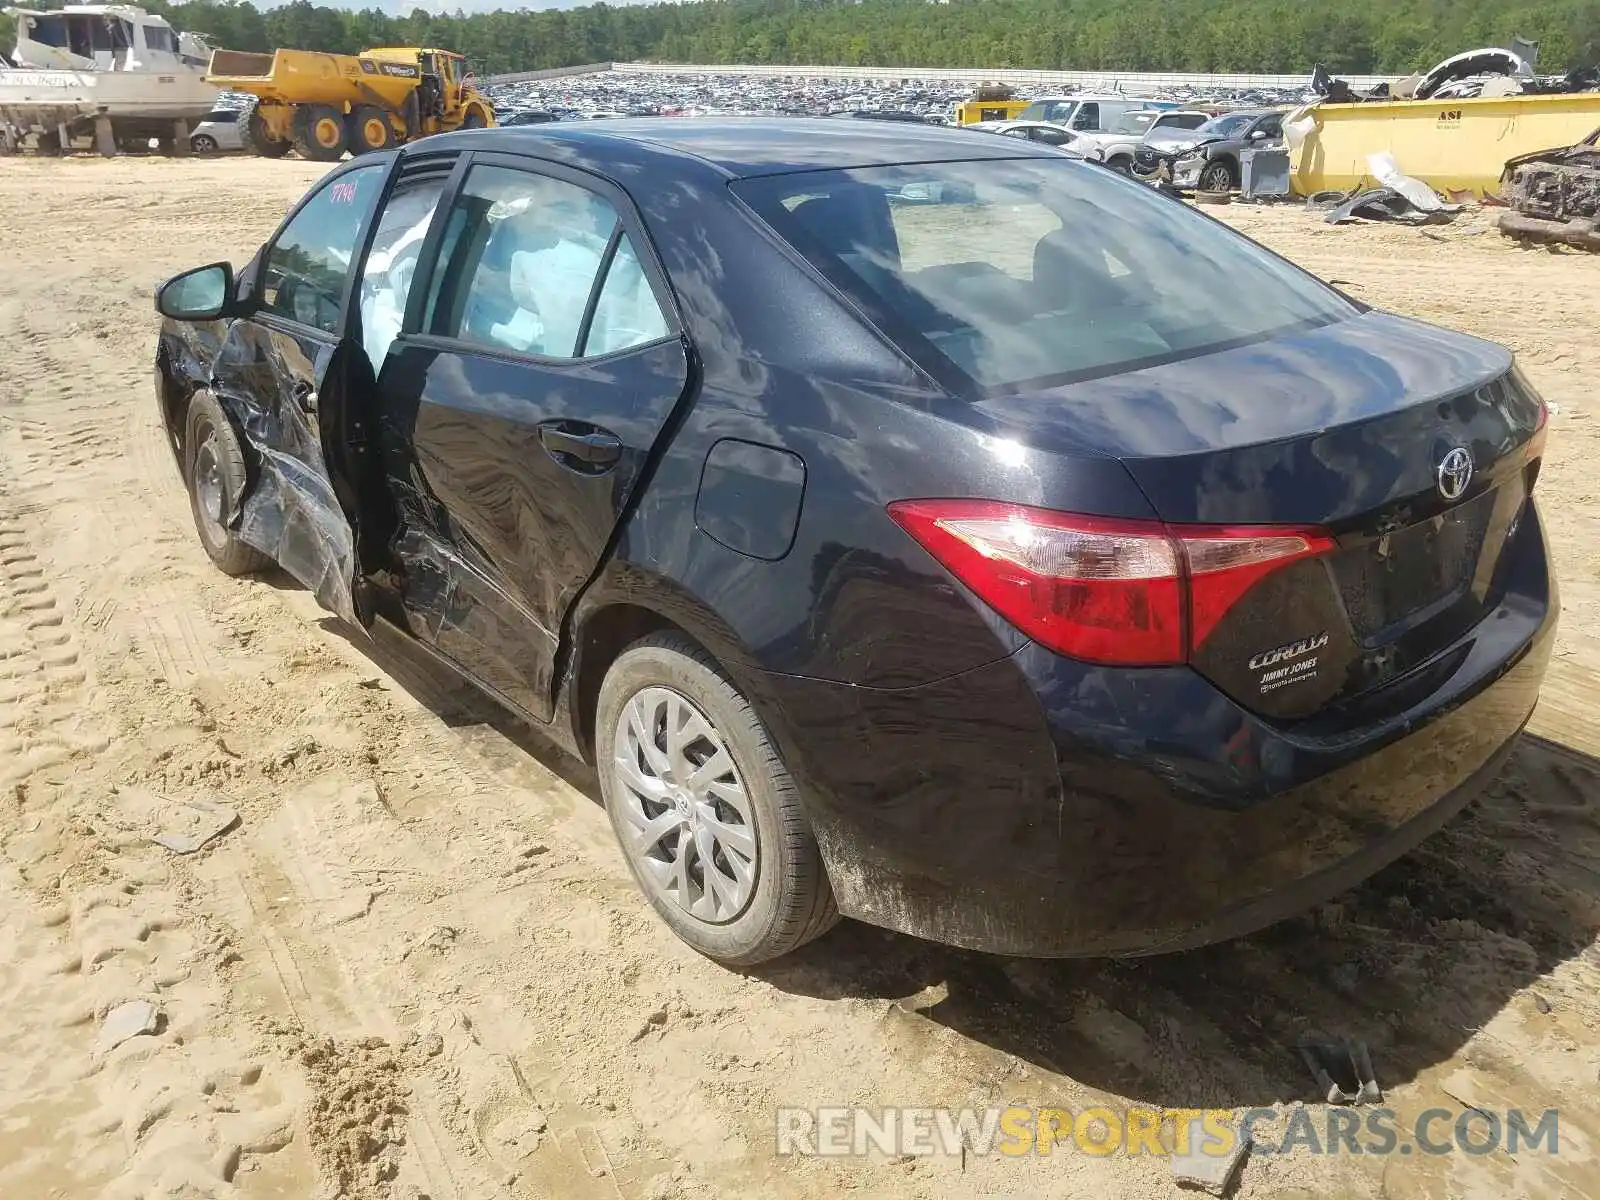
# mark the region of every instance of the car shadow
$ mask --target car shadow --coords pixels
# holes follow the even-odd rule
[[[488,727],[598,805],[603,802],[597,776],[592,766],[566,752],[529,722],[510,712],[420,649],[411,638],[380,621],[373,624],[370,638],[339,617],[328,615],[316,621],[319,628],[347,642],[450,728]]]
[[[1600,761],[1560,745],[1525,734],[1500,776],[1462,815],[1412,853],[1313,913],[1279,923],[1250,937],[1183,953],[1128,960],[1009,960],[940,946],[852,923],[758,972],[769,983],[795,995],[892,999],[902,1012],[1077,1083],[1167,1107],[1252,1107],[1316,1095],[1296,1045],[1307,1036],[1365,1042],[1384,1088],[1410,1082],[1431,1066],[1449,1060],[1517,994],[1563,962],[1585,955],[1600,967],[1600,952],[1591,948],[1600,924]]]
[[[1600,929],[1600,761],[1556,743],[1525,734],[1498,777],[1458,818],[1395,864],[1316,910],[1245,938],[1187,952],[1137,959],[1017,960],[944,946],[851,921],[781,960],[748,972],[787,993],[819,999],[884,999],[908,1038],[951,1033],[1061,1079],[1168,1108],[1249,1108],[1314,1095],[1312,1080],[1296,1049],[1306,1035],[1365,1042],[1382,1086],[1391,1089],[1452,1058],[1517,995],[1559,964],[1583,955],[1600,964],[1594,941]],[[370,639],[329,616],[319,625],[350,643],[450,728],[489,727],[598,804],[601,796],[594,771],[419,650],[406,636],[379,623]]]

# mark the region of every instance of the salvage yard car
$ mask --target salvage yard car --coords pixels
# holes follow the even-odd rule
[[[1020,955],[1145,954],[1244,934],[1353,885],[1447,822],[1496,773],[1536,703],[1559,609],[1533,494],[1545,443],[1545,406],[1501,347],[1366,307],[1183,204],[1076,157],[1019,139],[865,121],[748,118],[588,122],[446,134],[350,163],[323,176],[246,266],[202,265],[162,285],[155,386],[205,552],[233,575],[279,564],[353,624],[388,623],[594,767],[624,859],[655,911],[694,948],[726,964],[753,964],[793,950],[845,915],[958,945]]]
[[[1158,151],[1172,160],[1172,183],[1179,188],[1211,192],[1226,192],[1238,187],[1241,180],[1240,153],[1246,149],[1275,149],[1284,146],[1283,111],[1276,109],[1258,109],[1231,112],[1216,117],[1192,130],[1155,129],[1146,135],[1144,144],[1151,163],[1157,157],[1148,151]],[[1136,151],[1135,166],[1142,170],[1148,165]]]

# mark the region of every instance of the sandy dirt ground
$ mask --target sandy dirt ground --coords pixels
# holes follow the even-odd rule
[[[784,1104],[1284,1107],[1316,1099],[1294,1044],[1307,1031],[1363,1039],[1401,1126],[1426,1108],[1560,1110],[1560,1154],[1250,1156],[1236,1185],[1241,1197],[1600,1196],[1600,763],[1600,485],[1596,475],[1600,259],[1510,246],[1478,214],[1440,229],[1325,226],[1299,209],[1230,207],[1220,215],[1363,299],[1508,343],[1557,410],[1539,491],[1567,604],[1559,649],[1531,731],[1489,794],[1423,848],[1331,906],[1238,943],[1141,962],[1004,962],[847,923],[788,961],[741,976],[697,958],[647,913],[612,845],[593,777],[394,644],[345,632],[284,577],[232,581],[211,569],[198,543],[152,398],[153,286],[176,269],[222,258],[241,264],[320,169],[292,161],[83,160],[0,163],[0,1094],[0,1197],[393,1196],[414,1199],[904,1196],[1165,1197],[1174,1191],[1168,1164],[1148,1155],[814,1160],[775,1156],[774,1109]],[[237,810],[240,823],[198,854],[180,858],[148,840],[213,800]],[[103,1015],[140,998],[159,1011],[154,1032],[106,1047]]]

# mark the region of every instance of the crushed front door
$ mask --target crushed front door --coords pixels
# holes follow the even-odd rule
[[[212,367],[211,389],[247,442],[251,478],[234,514],[224,515],[241,540],[269,555],[314,593],[320,605],[360,625],[371,620],[358,601],[360,516],[351,470],[351,445],[374,383],[356,328],[347,327],[349,289],[374,210],[394,160],[386,154],[332,173],[303,200],[260,255],[254,278],[241,281],[249,293],[249,311],[233,321]]]

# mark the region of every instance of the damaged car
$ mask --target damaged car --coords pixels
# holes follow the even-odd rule
[[[1245,934],[1357,883],[1442,826],[1495,776],[1536,703],[1559,611],[1534,491],[1542,460],[1546,407],[1502,347],[1366,307],[1215,221],[1095,164],[1025,140],[870,121],[657,118],[450,132],[345,164],[317,181],[249,264],[197,266],[162,284],[154,386],[206,554],[230,575],[279,565],[358,630],[386,624],[594,768],[622,856],[651,907],[690,946],[732,966],[776,958],[826,931],[840,914],[964,947],[1036,956],[1148,954]]]
[[[1162,158],[1171,163],[1172,183],[1181,189],[1209,192],[1229,192],[1239,187],[1242,176],[1240,154],[1246,149],[1275,149],[1284,146],[1283,111],[1273,108],[1234,111],[1217,116],[1190,130],[1161,128],[1153,129],[1144,139],[1145,148],[1154,152],[1146,161]]]

